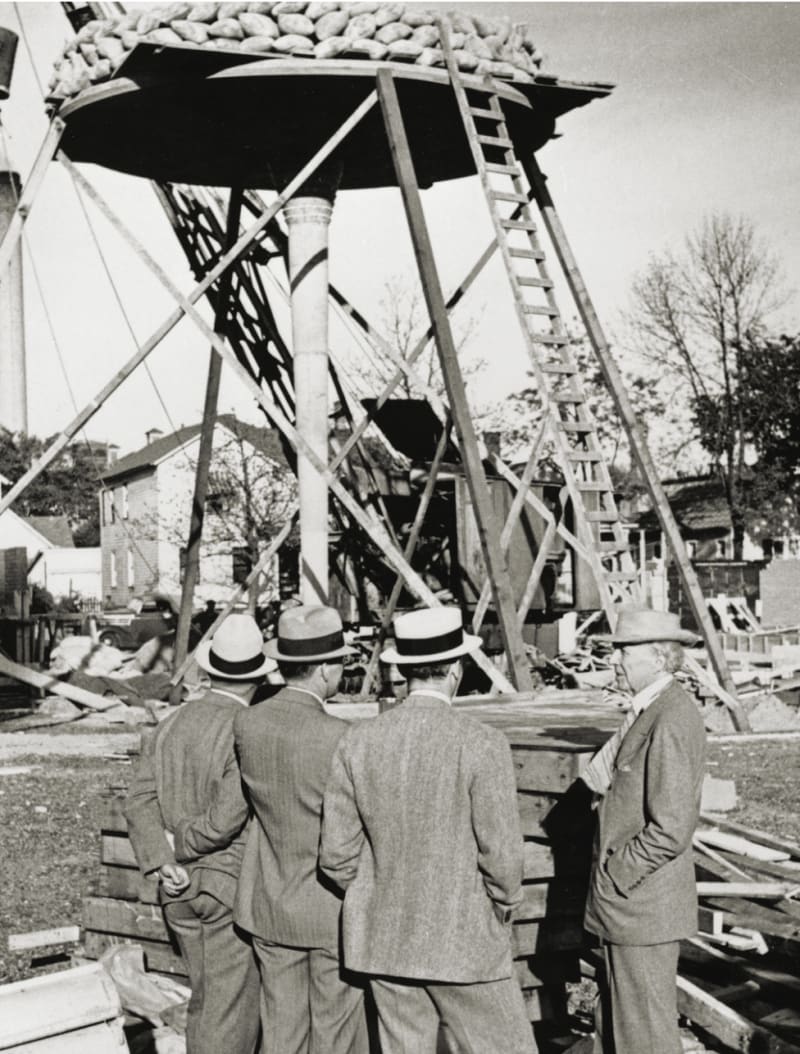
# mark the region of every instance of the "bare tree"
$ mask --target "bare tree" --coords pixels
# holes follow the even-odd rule
[[[698,230],[688,235],[682,252],[655,254],[634,284],[631,320],[637,353],[656,370],[686,384],[695,432],[723,485],[732,523],[735,558],[741,558],[746,508],[742,485],[748,442],[744,405],[747,373],[746,348],[764,329],[769,316],[787,299],[781,294],[780,264],[758,236],[750,219],[717,212],[704,219]]]

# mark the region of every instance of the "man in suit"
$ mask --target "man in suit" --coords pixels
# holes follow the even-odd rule
[[[215,844],[207,843],[180,866],[173,850],[174,833],[184,817],[208,811],[210,824],[228,808],[226,799],[241,800],[233,736],[234,718],[247,707],[257,686],[276,664],[265,655],[262,635],[250,615],[229,615],[209,642],[197,649],[196,663],[210,675],[212,685],[203,697],[189,702],[165,720],[142,743],[142,753],[125,803],[129,834],[140,869],[146,875],[159,875],[165,918],[176,937],[188,970],[192,993],[188,1009],[187,1054],[254,1054],[258,1036],[258,968],[251,944],[234,926],[232,911],[244,848],[247,811],[241,812],[238,824]]]
[[[673,677],[683,664],[683,644],[697,643],[698,637],[681,629],[677,615],[643,608],[621,608],[614,634],[604,638],[615,645],[614,661],[633,693],[632,706],[621,728],[594,758],[581,778],[600,797],[590,890],[584,926],[601,940],[604,962],[595,1048],[597,1054],[681,1054],[677,1020],[676,975],[680,940],[697,932],[697,899],[691,842],[698,818],[705,759],[705,729],[697,706]]]
[[[279,617],[277,637],[267,642],[266,653],[276,659],[286,685],[272,697],[237,715],[234,732],[242,777],[254,814],[245,848],[234,913],[236,923],[251,935],[261,974],[262,1054],[365,1054],[368,1044],[362,987],[351,985],[342,973],[339,952],[340,894],[317,871],[323,793],[334,750],[347,725],[324,711],[324,701],[337,693],[345,658],[354,651],[344,643],[341,619],[334,609],[306,604],[287,610]],[[240,823],[246,805],[230,794],[226,816],[219,812],[213,825],[204,815],[181,824],[175,841],[180,859],[197,851],[209,837],[223,838]]]
[[[409,682],[406,700],[371,721],[356,722],[341,739],[335,755],[324,802],[320,865],[325,873],[346,891],[342,918],[345,967],[368,975],[376,1005],[383,1054],[432,1054],[441,1020],[458,1050],[470,1054],[531,1054],[536,1048],[519,987],[511,974],[510,915],[522,898],[522,845],[510,748],[502,733],[453,711],[450,705],[462,675],[462,656],[480,646],[479,638],[464,634],[459,609],[441,608],[407,613],[395,619],[395,646],[383,652],[382,661],[400,665]]]

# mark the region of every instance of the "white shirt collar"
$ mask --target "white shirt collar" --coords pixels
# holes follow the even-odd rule
[[[296,692],[300,692],[309,695],[319,703],[324,709],[324,700],[316,693],[306,688],[297,686],[288,683],[286,687]]]
[[[241,697],[232,692],[214,687],[210,689],[214,694],[221,695],[234,700],[241,705],[247,707],[250,703]]]
[[[432,689],[415,689],[408,693],[407,699],[416,696],[434,697],[441,700],[451,705],[452,701],[450,697],[443,692]]]
[[[663,690],[672,680],[672,674],[665,673],[634,695],[631,701],[631,707],[638,716],[653,703]]]

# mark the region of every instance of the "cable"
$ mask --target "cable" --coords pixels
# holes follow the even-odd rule
[[[45,97],[45,93],[42,82],[39,76],[33,56],[33,54],[22,17],[19,8],[19,4],[15,2],[13,6],[20,28],[20,34],[26,49],[33,74],[37,84],[38,89],[43,101]]]

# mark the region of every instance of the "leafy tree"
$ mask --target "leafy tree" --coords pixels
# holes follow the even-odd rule
[[[695,434],[723,485],[733,530],[735,559],[741,557],[747,507],[746,484],[748,471],[750,402],[748,349],[763,336],[770,315],[785,301],[780,290],[780,266],[747,218],[715,213],[705,218],[698,230],[687,236],[682,252],[655,255],[633,285],[633,310],[631,315],[636,351],[656,375],[670,379],[677,397],[682,386],[687,393]]]
[[[13,505],[14,511],[23,516],[47,516],[66,515],[77,546],[99,546],[99,516],[98,493],[100,488],[99,475],[106,466],[102,456],[88,444],[80,442],[70,446],[35,479]],[[13,482],[20,478],[42,454],[55,437],[44,439],[0,429],[0,471]]]

